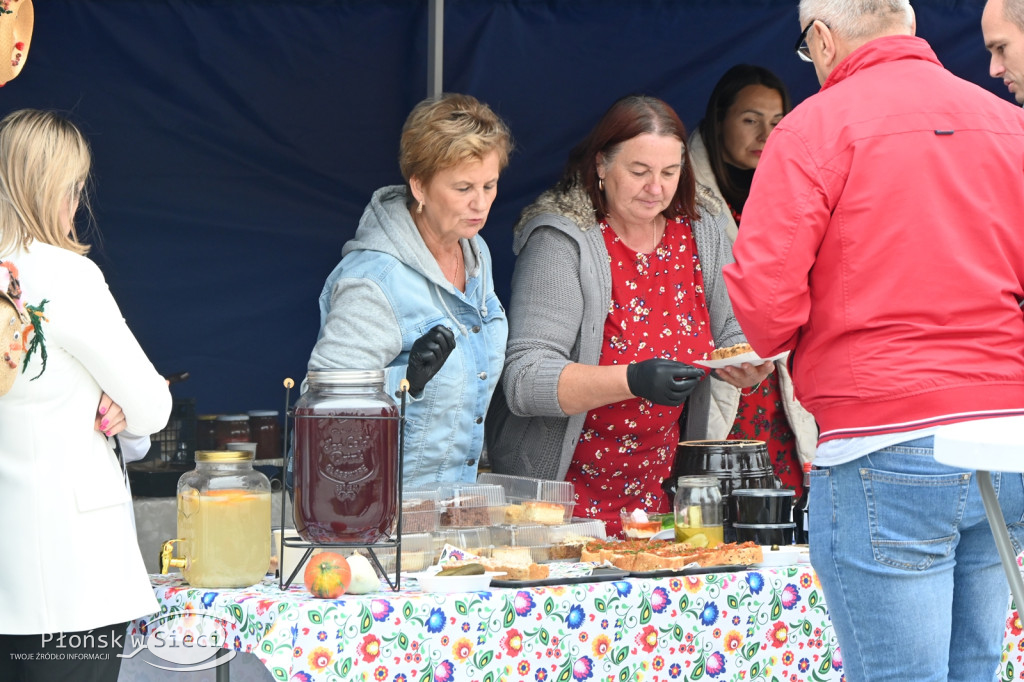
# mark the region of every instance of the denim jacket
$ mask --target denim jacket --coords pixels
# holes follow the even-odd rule
[[[377,190],[365,211],[354,238],[343,247],[343,258],[328,277],[320,297],[321,329],[308,365],[309,369],[385,369],[387,392],[398,399],[399,383],[405,377],[409,351],[416,340],[438,323],[451,328],[457,344],[439,372],[428,382],[420,398],[407,401],[403,467],[404,489],[430,488],[441,482],[474,481],[483,445],[484,418],[503,365],[508,326],[505,312],[494,291],[489,250],[481,237],[462,241],[467,273],[465,294],[450,284],[424,243],[406,207],[406,189],[398,185]]]

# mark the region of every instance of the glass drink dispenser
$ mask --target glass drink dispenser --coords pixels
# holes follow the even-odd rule
[[[294,518],[296,530],[305,541],[315,543],[375,543],[387,537],[394,527],[399,507],[399,409],[384,389],[384,372],[380,370],[315,370],[308,373],[308,389],[294,405]]]

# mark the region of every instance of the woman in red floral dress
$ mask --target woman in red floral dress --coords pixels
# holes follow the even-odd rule
[[[617,101],[571,155],[561,182],[526,209],[516,229],[517,261],[509,314],[510,330],[502,390],[496,393],[488,419],[488,447],[494,471],[572,481],[576,492],[576,515],[604,519],[609,533],[618,533],[621,508],[663,512],[672,508],[661,485],[673,465],[683,401],[705,374],[689,364],[716,347],[743,341],[721,280],[721,267],[729,251],[720,225],[721,206],[707,195],[699,198],[684,146],[685,130],[676,113],[663,100],[631,95]],[[738,387],[754,386],[771,371],[771,363],[721,370],[720,377]]]

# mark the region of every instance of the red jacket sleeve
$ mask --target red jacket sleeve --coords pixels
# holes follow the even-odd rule
[[[749,197],[744,207],[741,227],[734,249],[735,263],[724,267],[724,276],[735,314],[750,344],[760,356],[768,357],[793,348],[809,317],[811,301],[809,284],[817,250],[831,218],[832,206],[823,174],[799,135],[779,126],[770,136],[754,177]]]

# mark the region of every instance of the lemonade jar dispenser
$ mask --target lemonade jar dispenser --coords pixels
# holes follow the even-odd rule
[[[223,588],[250,586],[260,581],[268,571],[270,561],[271,493],[270,482],[264,474],[253,469],[253,453],[249,451],[196,451],[196,469],[182,475],[177,486],[177,539],[164,543],[161,553],[161,572],[166,573],[170,565],[179,567],[185,580],[194,587]],[[174,543],[178,543],[179,558],[173,560]]]
[[[685,542],[697,547],[713,547],[723,543],[724,539],[723,522],[723,502],[717,478],[709,476],[682,476],[678,478],[674,502],[675,537],[677,542]]]

